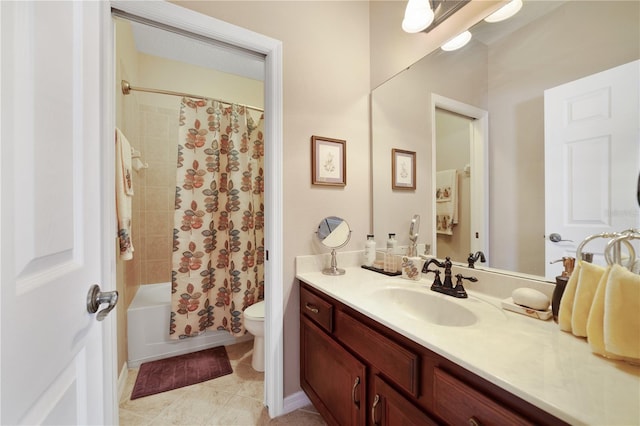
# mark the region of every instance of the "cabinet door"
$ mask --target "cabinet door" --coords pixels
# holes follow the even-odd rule
[[[342,425],[365,425],[366,420],[365,399],[366,386],[365,379],[366,370],[364,365],[328,336],[305,316],[301,316],[301,385],[315,406],[329,424]]]
[[[434,372],[435,413],[450,424],[497,425],[532,425],[532,423],[486,396],[437,367]]]
[[[389,386],[386,382],[376,375],[374,379],[374,383],[371,407],[371,423],[374,425],[396,426],[423,425],[437,425],[437,423],[426,414]]]

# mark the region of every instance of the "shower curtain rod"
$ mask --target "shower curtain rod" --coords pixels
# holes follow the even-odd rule
[[[169,95],[176,96],[186,97],[198,99],[205,99],[217,101],[227,103],[231,103],[226,101],[219,99],[203,96],[189,94],[180,92],[176,92],[165,90],[137,87],[131,86],[129,82],[123,79],[121,82],[122,93],[127,96],[132,91],[137,91]],[[265,111],[261,108],[242,104],[242,106],[262,112]]]

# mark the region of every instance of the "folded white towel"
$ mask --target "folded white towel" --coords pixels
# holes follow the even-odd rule
[[[458,224],[458,178],[456,169],[451,169],[436,172],[436,229],[438,234],[453,235],[453,225]]]
[[[626,360],[640,362],[640,276],[617,264],[612,266],[605,292],[604,321],[604,339],[606,351],[619,356]]]
[[[120,253],[121,259],[126,260],[132,259],[134,250],[131,238],[131,220],[132,216],[131,207],[133,192],[133,188],[131,168],[131,147],[128,141],[122,132],[116,128],[115,136],[116,158],[116,203],[118,223],[118,236]]]

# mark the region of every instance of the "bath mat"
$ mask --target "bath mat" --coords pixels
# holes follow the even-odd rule
[[[141,364],[130,399],[135,399],[207,381],[233,372],[225,347],[221,346],[196,352]]]

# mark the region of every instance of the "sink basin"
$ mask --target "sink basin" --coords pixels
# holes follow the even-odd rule
[[[457,327],[463,327],[473,325],[478,321],[478,317],[470,310],[448,298],[451,296],[446,296],[435,293],[432,294],[429,290],[420,291],[422,290],[398,287],[393,287],[375,291],[372,296],[382,302],[387,306],[391,305],[405,314],[419,321],[425,321],[429,323],[442,326]]]

